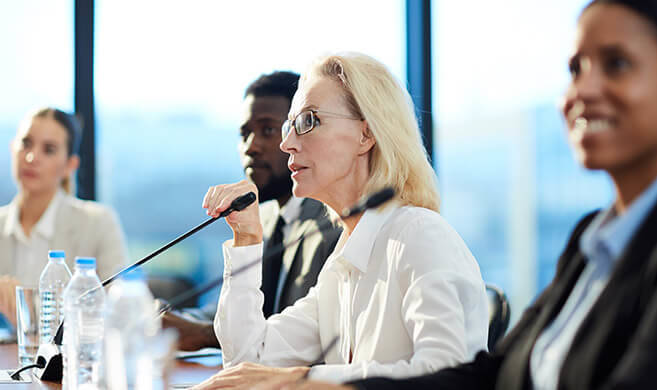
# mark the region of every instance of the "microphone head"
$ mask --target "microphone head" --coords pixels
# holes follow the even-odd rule
[[[217,219],[222,218],[227,216],[234,211],[240,211],[246,208],[256,200],[256,196],[253,192],[249,192],[233,200],[230,206],[219,215]]]
[[[248,192],[248,193],[237,198],[231,203],[231,207],[235,211],[240,211],[244,209],[254,202],[256,199],[256,195],[252,192]]]

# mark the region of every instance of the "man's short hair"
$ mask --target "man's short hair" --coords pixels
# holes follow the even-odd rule
[[[248,86],[245,92],[244,97],[251,95],[255,97],[274,96],[280,96],[288,98],[291,102],[294,95],[297,89],[299,78],[299,74],[287,71],[276,71],[270,74],[266,74],[262,75]]]

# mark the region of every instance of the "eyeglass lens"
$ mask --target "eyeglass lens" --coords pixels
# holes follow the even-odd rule
[[[285,139],[290,131],[293,125],[296,133],[300,135],[310,132],[314,128],[316,119],[314,113],[311,111],[307,111],[300,113],[297,117],[293,119],[293,124],[291,120],[285,121],[282,126],[282,139]]]
[[[312,111],[307,111],[302,113],[296,118],[295,122],[295,126],[297,133],[302,134],[309,132],[314,127],[315,121],[314,115]]]

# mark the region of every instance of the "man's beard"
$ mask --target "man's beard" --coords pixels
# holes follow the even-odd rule
[[[279,176],[272,176],[270,180],[265,184],[263,188],[258,188],[259,194],[259,202],[263,202],[274,199],[277,199],[287,195],[287,196],[291,195],[292,187],[293,183],[290,174],[284,174]]]

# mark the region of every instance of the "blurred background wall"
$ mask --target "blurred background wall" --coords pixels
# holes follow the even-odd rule
[[[418,105],[443,200],[442,213],[462,236],[478,260],[485,280],[503,287],[511,299],[513,313],[517,315],[553,277],[556,260],[574,223],[585,212],[609,204],[612,190],[604,176],[584,171],[575,163],[567,145],[558,103],[568,81],[567,60],[574,36],[576,19],[585,0],[505,0],[501,1],[419,0],[305,0],[228,2],[212,0],[175,1],[79,0],[1,0],[0,27],[0,149],[0,204],[7,204],[15,194],[8,146],[23,115],[35,106],[50,105],[87,115],[86,139],[94,139],[82,152],[87,168],[78,184],[78,195],[112,205],[118,213],[127,237],[131,257],[134,261],[207,218],[200,205],[208,186],[243,178],[237,152],[241,100],[246,85],[261,74],[281,69],[302,72],[307,62],[320,53],[338,50],[359,50],[382,60],[409,88]],[[221,221],[149,263],[149,274],[174,275],[199,284],[222,274],[221,243],[229,237],[229,228]],[[84,41],[93,44],[93,56],[79,49]],[[79,76],[86,60],[90,82]],[[218,296],[218,290],[203,297],[200,304]],[[93,95],[76,94],[76,85]]]

